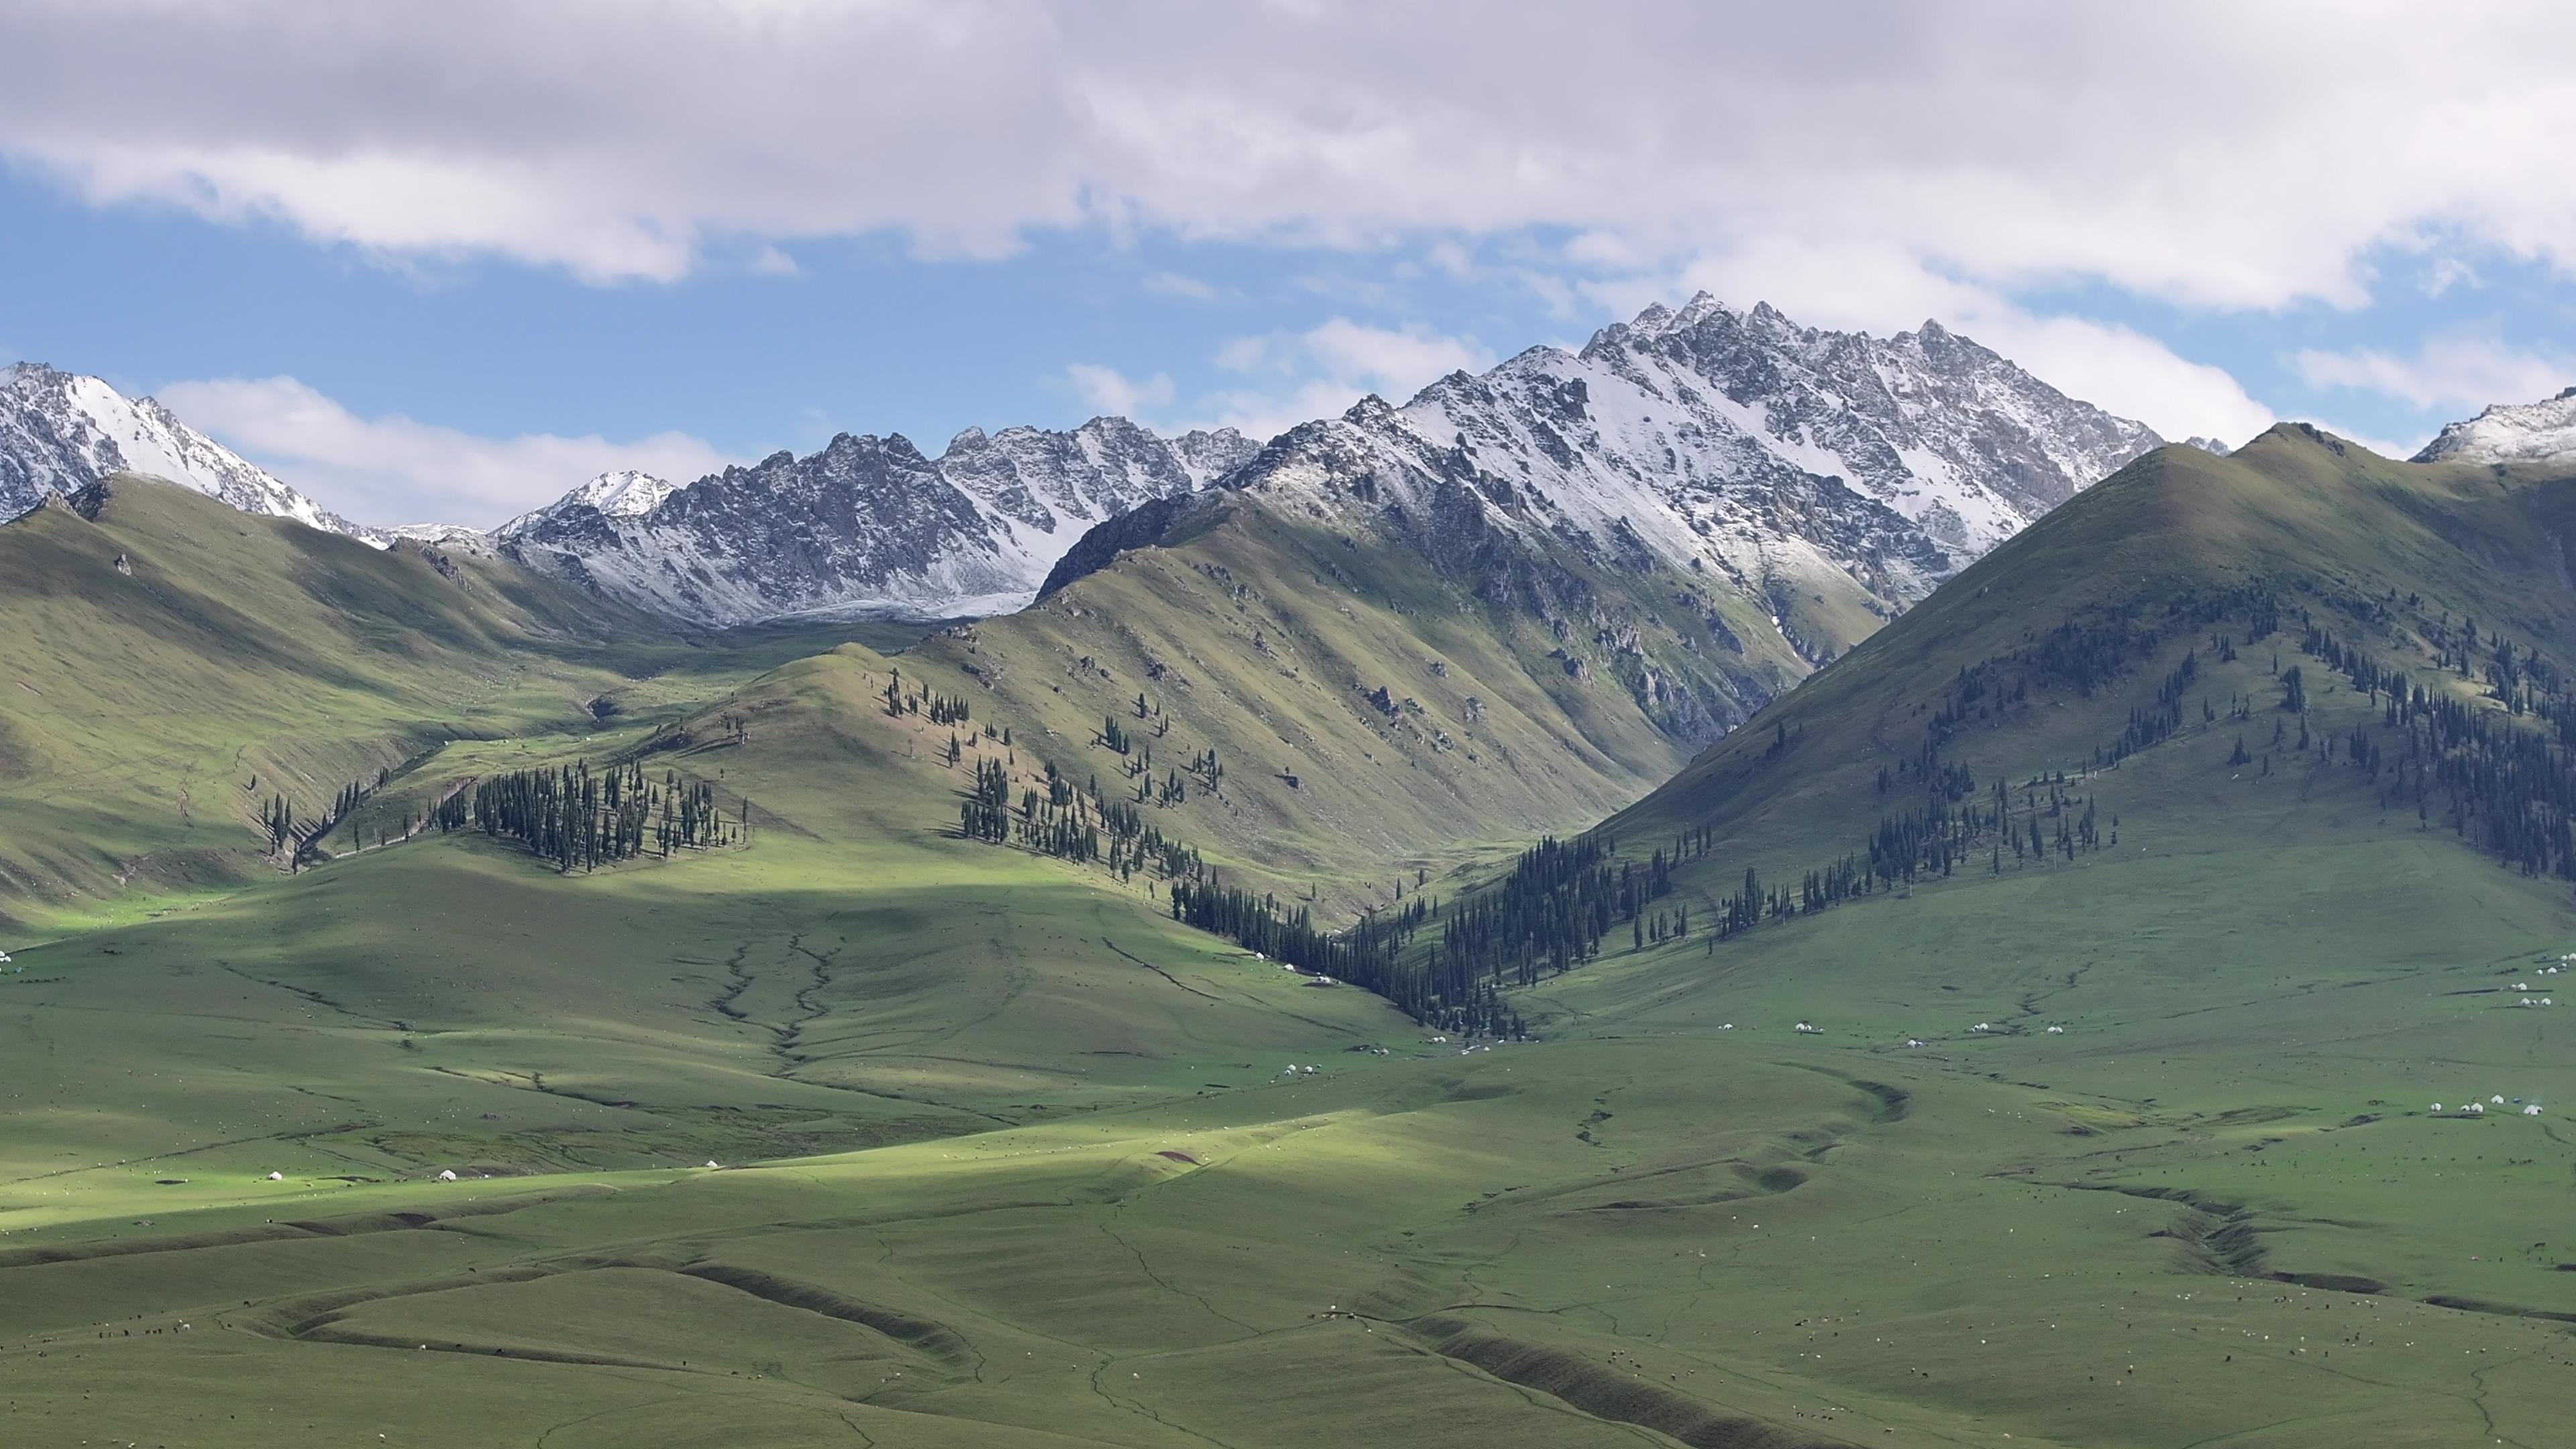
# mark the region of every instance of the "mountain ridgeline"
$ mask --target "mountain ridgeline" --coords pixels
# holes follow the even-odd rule
[[[1551,974],[1612,953],[1687,949],[1721,963],[1734,938],[1868,899],[1897,938],[1918,891],[1975,888],[2277,842],[2435,840],[2524,878],[2576,883],[2576,602],[2562,554],[2576,521],[2576,467],[2395,463],[2307,425],[2281,425],[2224,459],[2190,446],[2157,449],[1998,549],[1577,843],[1595,842],[1594,880],[1520,866],[1429,916],[1392,992],[1452,1005],[1528,979],[1533,957]],[[1500,917],[1529,922],[1480,950],[1448,944],[1480,940],[1471,923]],[[2116,884],[2086,875],[2063,889],[2093,898]]]
[[[508,557],[635,605],[702,624],[731,625],[797,614],[874,613],[929,618],[1002,612],[1026,601],[1058,557],[1084,530],[1148,501],[1200,489],[1250,456],[1254,445],[1229,429],[1165,438],[1113,416],[1064,433],[1014,427],[993,435],[967,428],[934,460],[904,438],[842,435],[803,459],[785,452],[681,486],[639,475],[610,475],[497,529],[491,538]]]
[[[684,486],[603,479],[495,532],[512,556],[647,607],[714,624],[821,610],[896,612],[922,617],[999,612],[1025,603],[1087,530],[1145,504],[1209,487],[1386,495],[1414,502],[1438,485],[1471,489],[1518,529],[1551,532],[1599,559],[1655,559],[1753,599],[1813,653],[1827,652],[1917,598],[1963,563],[2160,440],[2149,429],[2065,396],[1987,349],[1932,324],[1885,340],[1800,327],[1767,305],[1739,312],[1702,295],[1677,312],[1659,306],[1600,332],[1578,353],[1535,347],[1482,374],[1444,377],[1399,408],[1371,397],[1340,418],[1300,426],[1263,449],[1227,429],[1162,438],[1121,418],[1098,418],[1070,432],[966,430],[934,460],[903,438],[844,435],[810,458],[785,453]]]
[[[377,547],[126,472],[43,498],[0,531],[0,1039],[23,1064],[0,1122],[0,1359],[34,1441],[269,1444],[282,1421],[357,1443],[473,1405],[480,1433],[555,1444],[1317,1445],[2219,1444],[2549,1442],[2576,1288],[2548,1234],[2570,1180],[2552,977],[2576,966],[2576,466],[2546,457],[2397,464],[2311,427],[2276,428],[2231,454],[2157,446],[2088,487],[1985,499],[2046,512],[1989,549],[1926,501],[1952,403],[1887,447],[1914,482],[1817,467],[1712,474],[1716,358],[1903,403],[1968,352],[1945,333],[1859,347],[1700,307],[1598,341],[1307,426],[1012,566],[1044,596],[1015,613],[937,626],[812,616],[718,629],[479,532],[408,534]],[[900,473],[935,512],[948,463],[854,440],[719,488],[610,476],[578,508],[631,522]],[[1710,410],[1664,435],[1627,422],[1648,391]],[[1755,425],[1832,438],[1845,413],[1783,402]],[[2048,477],[1995,423],[1973,446]]]
[[[1605,329],[1578,353],[1535,348],[1481,375],[1444,378],[1399,409],[1375,398],[1259,445],[1223,430],[1166,438],[1114,417],[1067,432],[967,430],[931,459],[903,439],[844,435],[809,458],[785,453],[684,485],[635,473],[610,474],[494,532],[407,529],[383,539],[401,590],[444,595],[437,607],[589,621],[546,639],[514,621],[485,639],[506,658],[543,653],[540,675],[565,679],[677,622],[682,633],[761,620],[846,639],[857,615],[1027,608],[940,631],[904,656],[908,677],[1017,736],[1018,794],[1075,788],[1082,820],[1045,840],[1085,840],[1111,804],[1120,865],[1178,850],[1246,890],[1298,896],[1321,923],[1393,902],[1401,875],[1508,852],[1621,809],[1986,549],[2156,440],[2146,429],[2065,397],[1989,351],[1934,325],[1886,340],[1800,328],[1767,306],[1739,312],[1704,297]],[[448,700],[455,655],[422,674],[391,634],[351,633],[360,672],[384,687],[328,695],[368,724],[355,742],[302,732],[309,771],[267,774],[251,800],[299,820],[289,864],[348,817],[333,793],[486,727]],[[109,536],[135,579],[114,598],[180,600],[220,586],[160,554],[156,527],[202,528],[131,483],[90,527],[13,525],[30,578],[83,577],[78,609],[121,609],[83,571]],[[103,864],[56,857],[32,872],[47,892],[196,861],[256,859],[198,839],[194,795],[166,822],[138,821]],[[103,384],[20,368],[25,438],[93,438],[76,461],[89,472],[142,452],[61,423],[123,403]],[[335,561],[322,594],[250,592],[214,636],[291,636],[328,599],[346,620],[372,617],[366,591]],[[395,791],[371,828],[401,840],[450,801]],[[298,569],[264,532],[232,570],[250,580]],[[982,736],[927,741],[940,768],[971,771]],[[151,454],[200,490],[250,508],[253,495]],[[844,652],[818,665],[877,680],[884,661]],[[51,488],[81,475],[22,439]],[[462,790],[467,776],[431,770],[412,786]],[[282,850],[273,819],[246,807],[247,825]],[[546,705],[601,728],[583,697]],[[243,714],[181,693],[182,713]],[[13,737],[46,735],[41,708]],[[641,698],[601,681],[600,701]]]
[[[0,371],[0,522],[22,515],[49,498],[64,498],[121,472],[144,473],[180,482],[244,513],[293,519],[314,528],[382,545],[389,535],[338,516],[187,425],[152,397],[129,400],[98,378],[60,372],[40,364],[20,363]]]

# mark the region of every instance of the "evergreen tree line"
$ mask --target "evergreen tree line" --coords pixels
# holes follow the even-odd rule
[[[1494,980],[1444,981],[1436,961],[1407,960],[1405,949],[1432,916],[1429,902],[1422,897],[1385,911],[1374,911],[1345,931],[1331,932],[1316,929],[1306,906],[1283,912],[1274,896],[1228,887],[1210,870],[1203,881],[1177,881],[1171,888],[1172,919],[1230,940],[1270,958],[1371,991],[1423,1024],[1465,1034],[1521,1036],[1524,1023],[1502,1000]]]
[[[930,722],[937,725],[954,725],[967,722],[971,716],[970,702],[963,696],[946,696],[924,689],[905,690],[899,668],[890,671],[889,682],[882,696],[886,713],[892,717],[926,714]]]
[[[2420,823],[2429,826],[2437,816],[2459,837],[2493,853],[2500,862],[2529,876],[2576,881],[2576,742],[2576,706],[2560,688],[2563,677],[2554,666],[2494,635],[2487,640],[2487,682],[2506,707],[2500,711],[2434,691],[2313,626],[2303,641],[2303,650],[2341,673],[2381,711],[2376,731],[2363,723],[2339,738],[2344,762],[2374,783],[2382,809],[2414,805]],[[2460,660],[2479,645],[2473,620],[2457,631],[2438,630],[2434,649],[2446,672],[2461,674]],[[2332,764],[2338,736],[2321,741],[2321,759]],[[2521,715],[2537,715],[2545,729],[2515,722]]]
[[[583,760],[558,768],[521,770],[485,778],[476,784],[467,803],[460,796],[443,803],[432,819],[443,831],[458,828],[469,822],[488,836],[513,838],[566,873],[651,854],[666,858],[681,849],[711,849],[742,842],[746,834],[750,802],[729,820],[716,799],[712,784],[667,773],[659,782],[648,779],[640,764],[613,765],[597,773]]]
[[[2159,744],[2179,731],[2185,719],[2185,695],[2199,676],[2198,649],[2189,649],[2177,667],[2159,685],[2153,705],[2131,706],[2128,721],[2119,739],[2106,749],[2095,749],[2092,766],[2097,769],[2115,768],[2130,755]],[[2204,700],[2205,722],[2209,711]]]
[[[2013,649],[1961,668],[1932,717],[1926,748],[1935,749],[1971,723],[2000,722],[2013,706],[2026,703],[2034,689],[2064,688],[2087,699],[2149,658],[2175,633],[2196,633],[2228,619],[2242,619],[2244,641],[2249,644],[2279,631],[2282,611],[2269,585],[2252,584],[2213,593],[2185,593],[2168,600],[2158,620],[2143,603],[2105,607],[2034,636]],[[2227,633],[2212,633],[2211,648],[2224,662],[2235,659],[2235,643]]]
[[[1527,985],[1596,958],[1604,935],[1648,900],[1651,883],[1638,881],[1634,865],[1613,869],[1614,837],[1594,833],[1564,842],[1550,836],[1519,856],[1508,876],[1450,904],[1430,953],[1428,995],[1444,1001],[1476,998],[1500,985]],[[1657,874],[1662,892],[1670,890],[1669,865]]]
[[[263,807],[263,823],[268,834],[270,851],[287,851],[290,870],[300,869],[300,865],[314,854],[314,844],[354,813],[373,791],[363,781],[352,781],[340,788],[323,817],[299,824],[292,801],[281,794],[272,795]],[[380,788],[389,780],[389,771],[380,769],[372,788]]]
[[[1085,793],[1051,761],[1046,763],[1046,793],[1042,798],[1034,786],[1024,789],[1016,809],[1010,801],[1010,774],[1004,762],[986,759],[977,762],[974,787],[960,806],[960,836],[999,846],[1016,845],[1039,853],[1081,863],[1100,862],[1123,882],[1142,870],[1165,879],[1196,877],[1202,867],[1198,853],[1145,822],[1134,802],[1106,800],[1095,777]]]

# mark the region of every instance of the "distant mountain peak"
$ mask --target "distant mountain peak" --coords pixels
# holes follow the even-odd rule
[[[1227,485],[1290,498],[1290,512],[1332,517],[1353,528],[1378,518],[1437,552],[1444,527],[1464,539],[1519,532],[1542,550],[1568,544],[1597,559],[1668,569],[1760,599],[1801,654],[1821,655],[1824,638],[1905,608],[1965,563],[2163,440],[2147,427],[2067,396],[1994,352],[1935,324],[1889,339],[1806,328],[1765,302],[1738,313],[1704,292],[1676,311],[1655,305],[1599,331],[1579,354],[1534,347],[1479,376],[1445,376],[1399,408],[1367,397],[1336,419],[1304,425],[1278,437]]]
[[[0,371],[0,520],[15,517],[53,497],[70,494],[121,471],[152,474],[196,489],[243,512],[287,518],[382,546],[388,536],[344,519],[185,424],[154,398],[127,399],[100,378],[60,371],[42,363],[20,362]]]
[[[654,475],[635,470],[619,470],[601,474],[570,495],[610,516],[625,517],[649,512],[679,486]]]
[[[934,460],[902,435],[840,434],[808,457],[786,451],[679,486],[641,475],[607,475],[493,531],[493,541],[519,561],[648,608],[707,623],[734,624],[795,614],[837,613],[927,616],[1008,611],[1028,601],[1060,556],[1090,527],[1148,501],[1201,489],[1247,461],[1255,446],[1232,429],[1199,430],[1168,440],[1123,417],[1102,415],[1069,430],[961,428]]]
[[[2413,460],[2418,462],[2495,463],[2576,463],[2576,385],[2549,398],[2526,404],[2496,404],[2484,409],[2475,418],[2447,425]]]

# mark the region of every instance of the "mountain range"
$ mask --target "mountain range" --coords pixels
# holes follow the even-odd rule
[[[319,529],[382,544],[387,534],[342,518],[189,426],[151,397],[130,401],[97,377],[64,373],[37,363],[20,363],[0,372],[0,521],[23,514],[51,496],[66,496],[121,471],[149,474],[184,483],[243,512],[288,518]]]
[[[816,613],[929,617],[999,613],[1026,603],[1083,533],[1145,502],[1209,488],[1341,487],[1367,476],[1392,492],[1417,492],[1432,479],[1471,479],[1512,523],[1574,540],[1601,557],[1638,549],[1748,591],[1882,618],[2096,478],[2161,441],[2150,429],[2070,398],[1984,347],[1933,324],[1887,339],[1800,327],[1766,304],[1738,312],[1705,295],[1601,330],[1580,352],[1535,347],[1480,375],[1452,373],[1398,408],[1372,396],[1343,416],[1294,429],[1267,451],[1230,428],[1163,436],[1121,417],[1100,417],[1070,431],[965,429],[934,458],[903,437],[842,434],[808,457],[785,452],[682,485],[636,472],[608,473],[491,532],[489,542],[520,563],[689,623],[728,625]],[[101,381],[22,364],[0,399],[0,508],[16,512],[123,468],[165,474],[239,506],[382,542],[394,535],[458,541],[468,530],[429,526],[377,531],[341,520],[144,400],[129,403]]]
[[[494,543],[519,562],[694,623],[729,625],[803,614],[878,614],[926,617],[1003,612],[1027,602],[1056,560],[1089,528],[1146,501],[1203,488],[1249,458],[1255,446],[1233,430],[1194,431],[1169,440],[1123,418],[1102,416],[1068,432],[1014,426],[995,434],[965,429],[934,460],[903,437],[841,434],[809,457],[784,452],[682,485],[634,473],[608,474],[493,531]]]
[[[2413,460],[2417,462],[2454,462],[2500,464],[2546,464],[2576,461],[2576,386],[2571,386],[2553,397],[2528,404],[2502,404],[2490,406],[2473,419],[2448,424]]]
[[[791,613],[720,630],[574,553],[468,530],[407,529],[380,548],[124,471],[57,494],[0,530],[0,1039],[26,1067],[0,1117],[0,1353],[29,1442],[274,1443],[283,1412],[348,1442],[454,1418],[554,1444],[1234,1445],[1690,1445],[2351,1443],[2549,1442],[2576,1285],[2549,1241],[2572,1155],[2555,1123],[2576,1082],[2547,1006],[2576,932],[2576,601],[2564,566],[2576,486],[2562,460],[2395,462],[2313,426],[2279,425],[2227,455],[2167,444],[2085,483],[2082,458],[2138,439],[2069,405],[2044,427],[1995,399],[2047,397],[1939,330],[1856,342],[1705,306],[1304,425],[1090,524],[1153,466],[1104,463],[1113,428],[962,438],[936,458],[861,438],[691,485],[615,474],[553,517],[600,531],[622,567],[705,525],[697,610],[836,599],[830,578],[968,582],[853,543],[873,487],[913,487],[919,534],[1039,597],[1011,614],[931,624]],[[721,570],[798,541],[830,532],[780,601]]]
[[[1989,350],[1933,324],[1886,340],[1799,327],[1767,304],[1739,313],[1702,294],[1677,312],[1659,306],[1599,333],[1579,352],[1534,347],[1482,375],[1452,373],[1398,408],[1372,396],[1341,417],[1295,429],[1262,454],[1231,430],[1162,439],[1123,419],[1100,418],[1070,433],[968,430],[932,460],[903,438],[843,435],[808,459],[783,454],[679,488],[600,480],[498,530],[494,536],[520,560],[702,623],[734,623],[818,610],[923,614],[996,612],[1025,602],[1082,531],[1144,501],[1207,487],[1344,486],[1366,477],[1399,492],[1442,478],[1471,478],[1513,518],[1604,553],[1641,548],[1674,565],[1710,570],[1747,590],[1829,594],[1837,606],[1889,614],[2080,488],[2161,441],[2150,429],[2070,398]]]

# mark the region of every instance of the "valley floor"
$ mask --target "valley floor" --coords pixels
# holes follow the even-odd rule
[[[1357,991],[1311,985],[1026,855],[971,846],[898,857],[773,837],[750,851],[562,878],[480,839],[372,852],[234,898],[23,952],[0,986],[0,1051],[10,1065],[0,1177],[0,1326],[9,1444],[1044,1445],[1579,1444],[2548,1445],[2576,1383],[2576,1245],[2560,1242],[2576,1156],[2557,1108],[2576,1094],[2554,1011],[2512,1005],[2571,931],[2562,897],[2432,836],[2298,844],[2240,841],[1927,888],[1706,944],[1616,954],[1522,995],[1544,1038],[1461,1054]],[[2224,899],[2251,851],[2288,890]]]

